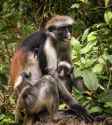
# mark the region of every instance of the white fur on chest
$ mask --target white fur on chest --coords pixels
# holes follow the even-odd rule
[[[57,68],[57,54],[56,50],[52,44],[53,41],[50,40],[50,38],[47,38],[46,43],[45,41],[44,51],[47,59],[48,69],[52,69],[56,70]]]

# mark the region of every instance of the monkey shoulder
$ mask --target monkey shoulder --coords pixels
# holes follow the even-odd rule
[[[48,36],[46,32],[42,31],[44,32],[40,31],[38,31],[33,33],[29,36],[22,42],[18,48],[24,48],[28,50],[32,51],[36,48],[39,48],[43,43],[44,45],[45,40],[46,42],[47,36]]]

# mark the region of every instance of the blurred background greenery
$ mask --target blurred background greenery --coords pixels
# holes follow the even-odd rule
[[[57,14],[64,15],[69,15],[73,17],[75,21],[73,28],[73,37],[71,41],[71,49],[72,47],[71,54],[72,58],[75,69],[74,70],[76,77],[80,79],[74,88],[73,95],[78,99],[80,103],[84,106],[92,113],[96,115],[101,115],[112,116],[112,0],[52,0],[0,0],[0,121],[1,125],[6,125],[10,123],[12,118],[11,110],[13,107],[14,102],[7,93],[7,83],[8,79],[9,69],[11,58],[18,44],[30,34],[39,29],[40,24],[42,28],[47,20],[52,16]]]

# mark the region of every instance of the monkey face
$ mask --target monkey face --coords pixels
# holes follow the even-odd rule
[[[72,27],[70,26],[65,26],[57,28],[57,36],[60,40],[64,41],[72,39],[71,38],[71,31]],[[61,38],[58,37],[59,35],[60,37]]]
[[[45,28],[48,32],[53,33],[56,39],[56,40],[61,41],[66,41],[70,40],[71,36],[72,26],[74,22],[73,18],[72,18],[68,16],[62,16],[58,15],[56,16],[52,18],[50,18],[52,19],[48,21],[45,27]]]
[[[58,41],[63,41],[61,42],[66,41],[67,41],[71,39],[72,26],[70,25],[66,26],[54,27],[50,27],[48,30],[49,32],[53,34],[54,38]]]
[[[73,72],[73,68],[71,68],[73,67],[69,68],[65,66],[59,66],[57,70],[58,72],[59,77],[62,78],[66,78],[70,77],[71,73]]]

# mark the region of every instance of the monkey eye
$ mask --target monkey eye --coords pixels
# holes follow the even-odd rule
[[[57,28],[57,30],[63,32],[63,31],[67,31],[71,33],[72,31],[72,26],[70,25],[66,26],[64,26]]]
[[[48,30],[50,32],[52,32],[57,29],[53,26],[51,27],[49,27]]]

